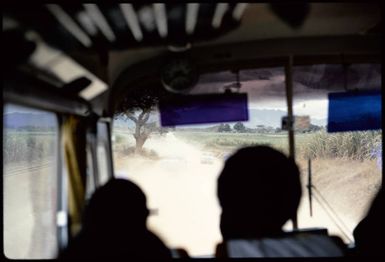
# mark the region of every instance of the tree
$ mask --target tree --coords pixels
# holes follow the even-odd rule
[[[233,129],[236,130],[236,131],[241,133],[246,131],[246,128],[242,122],[238,122],[234,124]]]
[[[151,112],[154,110],[161,96],[165,94],[163,89],[157,86],[153,87],[145,88],[144,87],[132,89],[130,91],[122,101],[117,108],[116,112],[116,116],[123,116],[132,121],[135,125],[133,136],[134,136],[136,142],[135,149],[135,153],[141,153],[143,149],[143,146],[150,135],[156,128],[156,122],[146,123],[149,121]]]
[[[151,110],[153,109],[149,108],[141,108],[139,114],[136,113],[128,110],[124,112],[124,115],[129,119],[135,123],[135,130],[133,134],[134,137],[136,142],[135,151],[137,153],[141,152],[144,144],[146,140],[147,140],[149,136],[151,131],[146,128],[146,124],[149,118]]]
[[[225,124],[221,123],[218,129],[218,132],[230,132],[231,130],[231,128],[229,124]]]
[[[225,124],[224,127],[224,132],[230,132],[231,130],[231,128],[229,124]]]

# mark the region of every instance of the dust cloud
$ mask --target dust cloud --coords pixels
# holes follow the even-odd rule
[[[224,162],[209,155],[203,155],[201,150],[175,137],[173,133],[169,133],[164,137],[148,140],[145,145],[146,149],[155,151],[159,155],[159,160],[153,160],[135,156],[117,159],[116,163],[117,169],[116,173],[120,177],[128,178],[137,183],[142,188],[146,195],[149,208],[155,210],[157,214],[150,216],[148,223],[149,227],[154,231],[171,247],[184,247],[192,256],[213,254],[217,243],[221,242],[221,237],[219,229],[219,222],[220,210],[216,195],[216,181]]]
[[[223,167],[224,159],[216,157],[205,148],[201,148],[177,137],[170,131],[164,136],[155,136],[146,141],[145,148],[154,151],[159,156],[156,160],[134,155],[124,156],[115,154],[115,168],[117,176],[130,179],[138,184],[143,190],[147,196],[148,206],[156,212],[148,220],[149,227],[161,237],[169,247],[174,248],[181,247],[186,249],[191,256],[200,256],[213,255],[217,244],[222,241],[219,226],[220,209],[216,194],[216,184],[218,176]],[[338,218],[344,223],[340,223],[325,210],[317,200],[313,197],[313,217],[309,213],[309,204],[306,186],[306,170],[302,167],[303,194],[298,213],[298,223],[300,228],[327,227],[329,234],[340,236],[347,243],[353,242],[352,231],[365,214],[366,207],[369,205],[375,191],[362,195],[368,186],[369,176],[376,162],[361,163],[333,160],[322,160],[314,163],[315,178],[314,183],[320,191],[328,200],[338,214]],[[371,184],[377,184],[381,177],[374,174]],[[287,230],[292,230],[292,225],[290,221],[283,227]],[[356,179],[358,183],[350,183],[352,179]],[[358,205],[358,197],[362,203]],[[298,164],[303,167],[302,163]]]

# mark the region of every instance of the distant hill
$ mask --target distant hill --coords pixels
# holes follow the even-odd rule
[[[57,122],[55,116],[51,113],[43,113],[45,112],[39,113],[17,112],[11,112],[13,113],[8,113],[4,114],[4,127],[6,128],[10,128],[14,129],[27,127],[46,128],[52,128],[57,126]]]
[[[259,125],[270,126],[275,128],[277,127],[281,127],[281,118],[286,115],[286,112],[282,110],[266,109],[249,109],[249,121],[243,122],[247,128],[255,128]],[[213,131],[217,131],[219,127],[219,124],[214,123],[210,124],[205,124],[186,126],[181,126],[176,128],[180,130],[187,129],[192,130]],[[229,122],[231,129],[235,123],[235,122]]]
[[[327,119],[318,119],[312,118],[314,119],[310,119],[311,123],[311,124],[319,126],[324,126],[324,128],[327,124]]]
[[[258,125],[270,126],[275,128],[277,127],[281,127],[281,120],[283,116],[287,115],[286,111],[281,110],[269,109],[249,109],[249,121],[245,123],[245,126],[250,128],[254,128]]]
[[[123,116],[119,116],[114,118],[113,126],[119,128],[133,128],[135,127],[135,123],[131,120],[130,120]],[[159,122],[159,117],[157,112],[152,112],[150,115],[148,122],[148,123],[153,122]]]
[[[113,127],[116,128],[130,128],[134,127],[134,123],[133,122],[129,120],[125,120],[125,118],[121,117],[117,118],[114,118],[113,123]]]
[[[282,117],[287,115],[287,112],[282,110],[266,109],[249,109],[249,118],[251,120],[244,125],[250,128],[255,128],[257,124],[258,125],[270,126],[275,128],[277,127],[281,127],[281,121]],[[320,119],[310,118],[310,120],[311,124],[319,126],[324,126],[328,123],[326,119]]]

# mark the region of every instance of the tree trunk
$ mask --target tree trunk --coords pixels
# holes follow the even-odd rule
[[[140,114],[136,123],[136,125],[134,137],[136,141],[135,153],[141,153],[143,148],[143,146],[149,135],[149,133],[147,133],[145,129],[145,125],[149,117],[150,110],[143,110],[141,114]]]
[[[136,142],[135,149],[135,153],[141,153],[144,144],[147,139],[148,135],[146,134],[144,130],[143,129],[143,133],[141,130],[143,126],[141,122],[137,121],[139,122],[136,122],[136,125],[134,137]]]
[[[143,146],[146,140],[147,140],[147,136],[143,134],[141,134],[141,135],[137,137],[135,135],[136,144],[135,149],[135,153],[141,153],[143,148]]]
[[[129,112],[126,112],[126,116],[130,119],[135,123],[135,132],[133,135],[135,139],[136,143],[135,148],[135,153],[142,153],[143,146],[145,142],[149,136],[149,132],[145,129],[145,125],[149,118],[150,113],[151,109],[142,109],[142,111],[137,118]]]

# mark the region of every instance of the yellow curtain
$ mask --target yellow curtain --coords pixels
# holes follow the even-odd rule
[[[86,129],[85,121],[78,117],[70,115],[72,116],[66,116],[63,122],[62,129],[62,139],[64,151],[64,159],[68,173],[68,199],[70,222],[70,233],[73,237],[80,229],[81,225],[81,217],[84,205],[85,205],[86,165],[86,136],[85,127]]]

